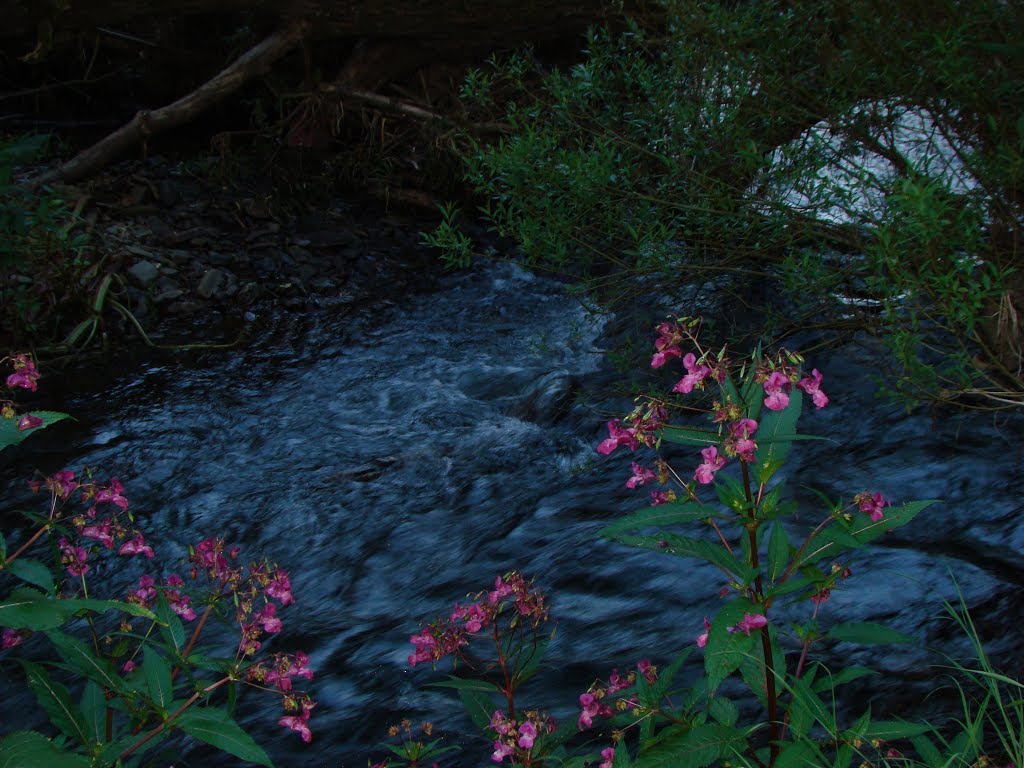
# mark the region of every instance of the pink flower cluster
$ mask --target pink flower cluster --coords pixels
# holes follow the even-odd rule
[[[423,628],[419,634],[410,637],[410,641],[415,648],[415,652],[407,657],[410,667],[422,662],[436,662],[445,656],[458,654],[462,647],[468,645],[468,638],[477,635],[486,628],[493,625],[504,609],[509,606],[517,620],[524,619],[529,621],[535,628],[549,617],[544,594],[517,572],[512,571],[504,577],[496,577],[494,590],[479,593],[474,602],[467,606],[461,606],[457,603],[447,620],[438,620]]]
[[[554,733],[556,725],[554,719],[534,711],[525,712],[525,719],[520,722],[508,717],[500,710],[496,710],[491,717],[488,727],[498,736],[493,743],[492,761],[499,763],[506,757],[512,757],[515,763],[521,762],[518,758],[526,759],[542,735]]]
[[[14,372],[7,376],[5,382],[7,387],[11,389],[22,388],[33,392],[37,390],[37,381],[40,377],[39,372],[30,356],[26,354],[19,354],[12,357],[8,357],[3,360],[11,362]],[[19,419],[16,426],[17,431],[22,432],[40,426],[44,422],[41,418],[26,412]],[[5,419],[12,420],[18,416],[13,402],[5,399],[0,406],[0,416]]]
[[[884,515],[883,511],[886,506],[890,506],[892,502],[886,499],[878,492],[872,493],[865,491],[855,496],[854,501],[858,506],[859,510],[869,515],[870,519],[874,522],[882,520]]]
[[[607,422],[610,437],[598,444],[597,451],[606,455],[623,445],[634,451],[642,444],[650,448],[657,443],[659,433],[668,421],[668,411],[660,401],[649,399],[632,411],[625,419],[633,426],[621,427],[617,419]]]
[[[763,373],[762,378],[765,395],[764,406],[770,410],[781,411],[787,407],[793,383],[812,397],[813,402],[817,408],[823,408],[829,403],[829,399],[820,388],[823,379],[822,375],[817,369],[813,369],[811,375],[798,379],[798,374],[787,366],[783,366],[775,370]]]
[[[277,723],[282,726],[298,732],[304,742],[309,743],[312,739],[312,734],[308,724],[311,710],[315,707],[316,703],[307,697],[296,699],[284,698],[286,711],[297,712],[297,714],[284,715]]]
[[[165,578],[164,585],[159,588],[171,609],[181,618],[185,621],[190,621],[196,618],[196,614],[190,604],[192,599],[187,595],[182,594],[178,588],[183,586],[184,582],[182,578],[174,573]],[[137,604],[148,609],[153,609],[158,593],[158,589],[154,578],[148,574],[140,577],[138,587],[129,590],[125,601]]]
[[[635,696],[621,694],[636,685],[638,675],[651,685],[658,680],[657,668],[648,660],[640,660],[635,671],[631,670],[621,676],[616,668],[612,670],[607,684],[596,683],[585,693],[579,696],[579,700],[582,710],[578,720],[578,727],[581,731],[592,727],[595,716],[611,717],[617,709],[637,708],[639,704]],[[614,708],[606,702],[612,701],[614,696]]]

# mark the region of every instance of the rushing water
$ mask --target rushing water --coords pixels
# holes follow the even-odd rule
[[[701,564],[629,549],[595,538],[598,530],[622,512],[646,503],[622,487],[630,466],[627,454],[603,459],[593,452],[609,413],[626,403],[588,401],[610,381],[601,366],[602,325],[591,321],[557,284],[505,264],[445,278],[432,291],[348,313],[327,307],[309,316],[269,318],[262,336],[244,350],[152,360],[63,405],[80,420],[55,429],[7,470],[12,497],[25,501],[13,476],[43,462],[47,471],[88,466],[123,480],[135,511],[162,558],[181,556],[187,543],[222,535],[252,557],[266,556],[290,570],[297,604],[281,613],[286,626],[276,648],[309,650],[315,672],[314,742],[308,746],[277,726],[278,703],[252,695],[243,721],[281,766],[363,766],[388,725],[403,716],[432,721],[465,751],[443,765],[483,765],[490,751],[484,738],[474,737],[451,692],[424,686],[439,675],[406,662],[409,634],[511,568],[537,578],[550,592],[559,628],[535,705],[574,719],[576,698],[593,678],[646,657],[663,662],[699,634],[702,618],[714,612],[721,583],[716,571]],[[855,578],[825,606],[826,619],[884,619],[919,638],[919,644],[870,653],[843,646],[828,649],[832,659],[850,653],[887,671],[887,682],[870,684],[879,710],[909,706],[922,690],[907,683],[932,676],[925,647],[964,648],[942,621],[940,599],[954,597],[953,574],[1000,659],[1020,658],[1019,633],[998,631],[1020,620],[1023,542],[1020,419],[913,415],[871,400],[870,361],[852,351],[812,361],[824,371],[833,406],[805,418],[804,429],[834,438],[834,442],[799,445],[792,474],[797,494],[813,505],[815,497],[798,483],[811,483],[833,497],[872,488],[898,499],[942,498],[908,533],[895,533],[854,563]],[[202,750],[179,756],[177,765],[209,763]],[[3,707],[24,707],[26,700],[6,698]]]

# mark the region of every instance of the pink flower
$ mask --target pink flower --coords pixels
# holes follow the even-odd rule
[[[494,762],[498,763],[502,762],[505,757],[514,754],[514,748],[510,745],[503,742],[499,739],[494,741],[494,751],[492,754],[491,758]]]
[[[518,745],[522,748],[528,750],[532,748],[537,737],[537,732],[535,726],[528,721],[523,723],[519,726],[518,735],[519,733]]]
[[[182,595],[175,587],[179,587],[184,583],[182,578],[176,574],[172,574],[165,579],[165,583],[168,588],[164,590],[164,596],[173,611],[185,621],[190,621],[196,618],[196,614],[190,606],[190,597],[186,595]]]
[[[41,418],[34,416],[29,413],[25,413],[19,421],[16,426],[17,431],[22,432],[35,428],[42,425],[43,421]]]
[[[128,601],[136,603],[144,607],[150,607],[156,596],[156,591],[154,587],[154,581],[153,577],[147,574],[140,577],[138,588],[128,590]]]
[[[598,716],[611,717],[613,713],[612,709],[606,705],[602,705],[590,692],[580,695],[579,701],[583,708],[578,721],[578,727],[581,731],[591,727],[593,723],[593,717]]]
[[[291,592],[290,582],[288,573],[281,569],[277,569],[274,574],[272,580],[265,590],[265,594],[276,599],[280,600],[282,607],[294,603],[294,599]]]
[[[683,338],[676,324],[666,322],[659,324],[657,329],[660,335],[655,341],[656,353],[652,358],[651,367],[660,368],[672,357],[677,358],[682,354],[679,345]]]
[[[872,522],[877,522],[883,519],[883,511],[884,507],[891,505],[891,501],[887,500],[878,492],[871,494],[867,492],[855,495],[854,500],[858,504],[859,510],[869,515]]]
[[[79,532],[81,536],[96,539],[106,548],[110,550],[113,546],[113,539],[111,533],[111,522],[110,518],[106,518],[101,525],[94,525],[82,527]]]
[[[264,631],[268,633],[275,633],[280,631],[282,627],[282,623],[280,619],[275,617],[276,607],[274,603],[266,603],[261,611],[255,614],[254,617],[262,626]]]
[[[768,622],[767,618],[763,615],[759,614],[752,614],[746,613],[740,622],[733,626],[728,628],[729,633],[742,632],[749,636],[751,630],[759,629],[765,627]]]
[[[651,491],[651,501],[650,506],[658,506],[664,504],[675,502],[677,497],[674,491],[670,489],[666,490]]]
[[[130,673],[136,668],[136,664],[133,660],[129,659],[124,663],[122,667],[122,671],[126,673]]]
[[[610,437],[600,443],[597,449],[598,452],[606,455],[612,452],[621,445],[627,445],[631,450],[635,451],[639,444],[635,429],[626,429],[619,427],[617,419],[607,422]]]
[[[819,389],[823,378],[819,371],[814,369],[810,377],[806,377],[798,382],[796,386],[802,389],[812,396],[812,400],[816,407],[821,408],[825,406],[829,403],[829,398]]]
[[[496,578],[494,591],[489,592],[488,597],[488,601],[491,605],[495,605],[503,598],[512,594],[513,590],[511,586],[503,581],[502,576],[495,577]]]
[[[61,564],[65,566],[69,574],[73,576],[82,576],[90,569],[87,563],[88,553],[84,548],[72,545],[66,539],[61,538],[58,545],[58,548],[61,554]]]
[[[688,372],[671,390],[675,392],[688,394],[696,387],[701,388],[703,380],[710,375],[711,370],[707,365],[696,365],[696,356],[692,353],[688,353],[683,359],[684,366]]]
[[[123,555],[130,555],[141,554],[153,559],[154,555],[153,549],[149,546],[145,544],[142,533],[137,533],[135,537],[122,544],[118,550],[118,554]]]
[[[657,479],[657,474],[651,470],[641,466],[635,462],[632,462],[632,470],[633,474],[626,483],[626,488],[634,489],[646,483]]]
[[[698,483],[705,484],[709,484],[713,482],[715,472],[725,466],[727,460],[723,457],[718,455],[718,450],[716,446],[710,446],[700,451],[705,461],[695,471],[694,478]]]
[[[279,725],[284,726],[299,733],[303,741],[307,743],[311,742],[312,738],[311,732],[308,726],[309,715],[310,711],[315,705],[311,700],[305,699],[302,703],[302,710],[300,714],[296,715],[289,715],[282,717],[279,721]]]
[[[19,630],[7,628],[2,631],[2,642],[0,642],[0,649],[5,650],[14,647],[22,643],[25,637],[24,630]]]
[[[117,478],[112,478],[110,482],[110,486],[99,490],[96,495],[96,503],[112,503],[123,510],[127,510],[129,503],[127,499],[122,495],[123,490],[123,486]]]
[[[10,388],[23,388],[35,392],[37,389],[36,381],[41,377],[30,356],[23,354],[18,354],[13,360],[15,372],[9,375],[6,379],[6,385]]]
[[[704,648],[708,640],[709,632],[711,627],[706,616],[703,621],[704,625],[704,632],[697,637],[696,644],[699,648]]]
[[[79,483],[74,481],[74,472],[69,470],[63,470],[57,472],[46,480],[45,484],[48,489],[60,498],[67,498],[75,489],[79,487]]]
[[[658,676],[656,666],[655,668],[649,660],[640,660],[637,665],[637,672],[644,677],[647,682],[652,684],[656,681]]]
[[[773,371],[763,385],[766,396],[764,403],[765,407],[771,410],[780,411],[785,409],[789,401],[789,397],[787,393],[791,390],[791,383],[788,377],[780,371]]]
[[[510,722],[506,717],[503,711],[499,710],[495,710],[488,726],[497,733],[501,735],[508,735],[510,731]]]
[[[601,756],[603,760],[600,764],[598,768],[612,768],[615,754],[615,748],[611,747],[601,750]]]

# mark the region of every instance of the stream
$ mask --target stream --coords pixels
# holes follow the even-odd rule
[[[514,568],[546,587],[558,625],[541,685],[530,689],[531,702],[560,719],[578,716],[577,698],[594,679],[647,658],[663,665],[702,631],[702,619],[715,611],[722,580],[710,565],[629,549],[596,537],[601,527],[646,502],[646,492],[625,490],[631,456],[621,450],[602,458],[594,448],[607,434],[603,423],[630,405],[602,394],[615,379],[602,360],[608,321],[591,318],[556,282],[499,262],[472,272],[444,275],[422,293],[341,313],[329,305],[308,313],[263,317],[255,339],[242,349],[176,355],[154,354],[70,391],[59,405],[77,418],[38,436],[1,469],[12,507],[33,503],[23,487],[32,470],[93,467],[101,478],[117,476],[158,556],[172,562],[203,537],[223,536],[248,558],[268,557],[289,571],[296,604],[280,612],[285,626],[274,648],[307,650],[315,673],[311,745],[276,724],[280,706],[268,696],[249,695],[240,719],[279,766],[363,767],[385,754],[374,746],[401,717],[430,721],[463,751],[441,761],[447,767],[491,765],[489,741],[474,733],[453,692],[425,685],[449,669],[409,668],[410,634]],[[835,499],[870,488],[896,500],[941,499],[909,526],[854,557],[853,578],[822,607],[822,621],[883,620],[919,639],[914,644],[865,648],[842,644],[824,649],[826,659],[868,663],[885,673],[852,690],[857,697],[872,696],[874,711],[940,717],[956,713],[955,692],[943,693],[942,653],[965,654],[967,643],[943,618],[942,602],[962,593],[995,660],[1018,676],[1024,647],[1017,627],[1024,607],[1024,487],[1020,416],[913,412],[874,397],[872,358],[858,348],[815,357],[832,405],[804,416],[800,428],[834,440],[797,445],[788,475],[797,498],[815,507],[809,484]],[[5,721],[35,705],[21,687],[0,708]],[[178,753],[176,766],[209,764],[210,752],[200,746]],[[595,753],[607,745],[607,733],[592,742]]]

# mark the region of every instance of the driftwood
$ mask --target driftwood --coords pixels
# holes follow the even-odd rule
[[[228,67],[186,96],[160,109],[139,111],[130,122],[65,163],[33,180],[34,184],[61,182],[69,183],[91,175],[108,163],[144,143],[149,136],[184,124],[237,89],[253,76],[264,73],[271,64],[298,44],[309,30],[309,24],[301,21],[275,33],[248,51]]]

